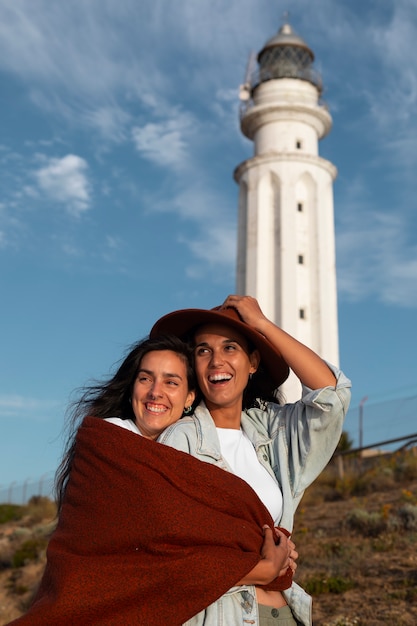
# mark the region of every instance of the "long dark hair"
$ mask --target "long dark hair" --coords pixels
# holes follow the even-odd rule
[[[243,393],[243,401],[242,410],[247,410],[251,408],[260,408],[264,410],[267,404],[271,402],[278,404],[284,404],[284,397],[281,391],[277,387],[267,371],[263,366],[261,360],[256,372],[249,377],[248,383]]]
[[[87,416],[100,418],[117,417],[124,419],[135,419],[130,400],[134,385],[142,360],[146,354],[152,351],[169,350],[176,353],[183,361],[186,367],[188,390],[193,391],[197,389],[193,363],[193,350],[188,344],[177,337],[172,335],[163,335],[152,339],[146,338],[134,344],[111,379],[103,382],[96,381],[90,385],[80,389],[81,396],[69,405],[66,429],[67,433],[67,441],[62,460],[56,472],[54,490],[59,512],[61,508],[73,461],[75,450],[75,438],[82,421]],[[193,408],[198,402],[197,396]]]

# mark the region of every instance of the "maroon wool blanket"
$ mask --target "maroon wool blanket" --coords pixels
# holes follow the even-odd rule
[[[35,600],[28,612],[11,624],[36,626],[87,625],[116,626],[149,626],[155,624],[179,626],[224,594],[252,569],[260,559],[264,523],[273,526],[271,517],[252,489],[241,479],[212,465],[99,419],[87,417],[78,431],[74,463],[58,525],[49,542],[46,568]],[[283,589],[290,586],[292,580],[277,580],[267,588]]]

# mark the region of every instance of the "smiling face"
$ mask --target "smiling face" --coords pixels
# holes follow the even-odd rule
[[[240,413],[242,409],[243,392],[248,382],[249,374],[254,373],[259,363],[259,354],[256,350],[250,353],[247,341],[244,336],[230,326],[221,324],[211,324],[200,327],[195,334],[195,367],[198,382],[207,406],[210,411],[221,409],[230,409],[240,419]]]
[[[176,421],[182,416],[184,408],[191,405],[195,397],[195,393],[188,390],[187,373],[185,362],[181,356],[171,350],[158,350],[148,352],[142,359],[138,373],[134,384],[131,401],[136,423],[143,436],[155,440],[163,430]]]

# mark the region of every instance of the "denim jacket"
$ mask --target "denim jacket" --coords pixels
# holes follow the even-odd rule
[[[242,413],[241,424],[242,428],[253,444],[259,461],[277,481],[283,493],[283,510],[279,525],[292,532],[295,511],[305,490],[324,469],[333,454],[341,435],[343,422],[350,402],[350,382],[341,371],[329,365],[338,380],[336,386],[315,390],[303,387],[301,399],[295,403],[282,405],[268,403],[265,409],[250,409]],[[221,453],[216,427],[203,401],[197,408],[193,416],[184,418],[172,425],[159,437],[158,441],[182,451],[189,453],[200,460],[214,464],[228,471],[232,471]],[[185,626],[206,626],[259,625],[255,586],[247,585],[232,588],[214,603],[187,622]],[[306,626],[312,625],[312,598],[294,581],[291,588],[283,592],[285,598],[299,624]]]

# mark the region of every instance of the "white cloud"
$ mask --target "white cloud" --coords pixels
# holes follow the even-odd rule
[[[409,63],[410,52],[414,47],[417,36],[417,22],[410,20],[410,12],[404,13],[403,7],[398,6],[393,14],[392,21],[387,25],[377,28],[370,27],[370,33],[375,51],[375,55],[382,67],[384,79],[377,89],[373,88],[365,93],[370,105],[370,112],[382,130],[392,135],[393,122],[395,123],[396,131],[400,130],[398,125],[408,124],[411,118],[415,118],[415,111],[417,100],[417,68],[414,63]],[[374,88],[379,72],[372,82]]]
[[[0,417],[14,417],[18,416],[33,417],[41,415],[43,419],[43,412],[59,406],[57,402],[49,400],[44,401],[34,398],[16,395],[0,395]]]
[[[156,107],[172,85],[167,73],[159,61],[166,52],[166,45],[176,40],[175,33],[170,33],[173,24],[161,23],[157,16],[158,7],[151,8],[129,0],[110,0],[104,4],[100,1],[73,0],[69,3],[55,3],[52,10],[49,0],[18,0],[9,4],[0,3],[0,68],[24,80],[29,89],[32,100],[43,109],[68,118],[79,124],[86,121],[114,136],[123,130],[125,112],[117,111],[120,101],[125,109],[131,101],[141,102],[147,107]],[[155,46],[155,41],[164,42],[164,46]]]
[[[191,115],[180,113],[176,116],[159,122],[149,122],[141,127],[137,126],[132,129],[132,137],[136,148],[144,158],[158,165],[171,167],[176,170],[181,169],[186,165],[188,158],[188,137],[191,135],[193,122]]]
[[[188,246],[197,260],[202,262],[203,275],[207,273],[207,269],[210,268],[219,271],[219,280],[223,281],[225,277],[224,271],[231,275],[234,273],[234,269],[236,258],[236,232],[232,224],[226,225],[220,220],[216,223],[212,224],[201,230],[201,234],[194,237],[191,241],[185,240],[184,244]],[[199,276],[196,266],[189,266],[187,269],[188,275],[198,279]]]
[[[101,252],[101,258],[108,263],[113,265],[113,269],[117,264],[118,272],[125,272],[124,261],[124,254],[126,251],[125,243],[121,237],[110,235],[106,235],[104,238],[103,244]]]
[[[406,258],[401,262],[396,250],[390,259],[388,255],[387,264],[389,264],[387,274],[387,283],[382,293],[382,298],[385,302],[406,307],[417,308],[417,296],[416,292],[417,278],[417,247],[414,248],[405,253]],[[388,261],[392,261],[391,265]]]
[[[121,239],[118,237],[107,235],[106,238],[106,243],[107,247],[111,250],[117,250],[121,248],[123,243]]]
[[[79,258],[83,256],[82,252],[78,247],[71,243],[66,242],[62,244],[61,249],[64,254],[69,257],[75,258]]]
[[[343,209],[343,218],[339,227],[337,236],[338,288],[342,297],[353,300],[371,299],[375,298],[381,302],[407,307],[417,307],[417,246],[409,239],[408,222],[400,213],[386,214],[377,212],[364,202],[356,205],[347,202]]]
[[[90,194],[90,185],[86,173],[88,166],[87,162],[82,158],[75,155],[69,154],[61,158],[49,158],[46,164],[34,173],[40,188],[50,199],[58,202],[64,204],[70,214],[77,216],[89,209],[91,201]]]
[[[75,122],[85,121],[113,136],[123,135],[124,117],[133,101],[141,103],[145,110],[158,110],[158,115],[165,115],[190,92],[194,100],[208,101],[217,90],[240,82],[248,52],[249,33],[256,38],[256,25],[261,30],[262,13],[258,4],[255,10],[252,0],[232,0],[221,8],[222,20],[211,0],[200,0],[198,4],[188,0],[177,4],[174,9],[170,0],[155,0],[151,3],[139,3],[133,0],[109,0],[105,3],[98,1],[73,0],[69,3],[55,3],[52,10],[49,0],[18,0],[12,3],[0,3],[0,68],[24,80],[35,103],[43,109],[65,117],[72,117]],[[233,67],[237,68],[233,77]]]
[[[130,115],[119,106],[115,105],[111,106],[109,105],[96,108],[97,109],[85,113],[84,118],[88,125],[95,129],[101,134],[104,139],[108,139],[116,142],[120,142],[126,139],[126,128],[130,120]]]
[[[235,206],[236,198],[232,199],[233,204],[231,210],[230,203],[216,189],[215,184],[207,180],[201,172],[198,180],[191,177],[180,191],[173,192],[169,200],[159,201],[155,198],[149,198],[148,202],[152,207],[153,211],[168,212],[173,212],[193,225],[187,229],[192,234],[187,237],[180,236],[178,241],[192,252],[193,257],[197,260],[197,264],[188,267],[187,272],[190,277],[199,278],[210,269],[212,278],[218,272],[219,280],[234,272],[236,252],[236,226],[235,222],[236,212]]]

